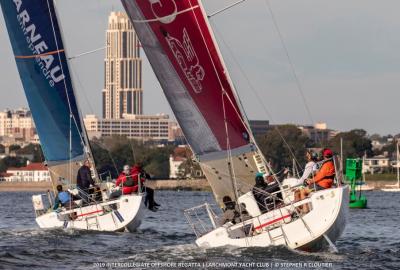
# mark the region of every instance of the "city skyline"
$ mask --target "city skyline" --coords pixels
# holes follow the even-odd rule
[[[303,89],[304,95],[315,122],[325,121],[330,128],[344,131],[354,128],[365,128],[370,134],[377,133],[383,135],[400,133],[395,122],[398,111],[396,102],[399,96],[397,89],[400,85],[397,48],[400,42],[396,32],[400,23],[394,11],[400,6],[397,2],[393,1],[378,4],[373,1],[362,1],[363,9],[357,9],[361,1],[336,1],[327,5],[317,1],[305,0],[298,3],[270,0],[271,4]],[[312,124],[296,87],[264,1],[248,1],[211,19],[211,25],[214,30],[234,82],[250,119],[268,119],[273,123],[293,123]],[[73,8],[75,1],[57,1],[67,49],[71,56],[103,46],[108,14],[112,10],[123,10],[118,2],[83,1],[79,10]],[[79,98],[84,114],[93,113],[101,115],[101,97],[104,51],[72,60],[71,65]],[[26,106],[26,102],[17,72],[3,18],[0,18],[0,51],[2,58],[0,65],[4,78],[1,82],[0,108]],[[145,57],[143,61],[144,114],[153,114],[162,112],[173,115]],[[210,13],[233,1],[204,1],[206,10]],[[245,70],[247,76],[257,90],[251,91],[240,69]],[[84,22],[72,18],[84,18]],[[359,19],[365,23],[355,24]],[[235,64],[236,60],[240,63],[240,68]],[[231,50],[237,59],[231,57]],[[262,107],[268,108],[269,114]]]

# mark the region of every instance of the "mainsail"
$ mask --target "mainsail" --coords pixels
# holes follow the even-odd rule
[[[17,65],[19,73],[34,120],[48,167],[54,184],[59,181],[64,180],[75,181],[76,171],[81,161],[85,159],[85,136],[81,118],[76,101],[64,47],[53,1],[49,0],[1,0],[0,2]]]
[[[197,157],[212,188],[217,201],[221,203],[223,196],[229,196],[233,199],[242,193],[248,192],[254,184],[254,177],[257,171],[266,172],[265,165],[257,148],[251,141],[251,132],[238,104],[236,93],[208,22],[203,6],[199,0],[121,0],[133,24],[142,46],[148,58],[188,142]]]

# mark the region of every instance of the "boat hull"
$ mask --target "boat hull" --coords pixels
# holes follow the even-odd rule
[[[258,221],[266,214],[254,218],[249,222],[253,222],[253,228],[262,228],[262,231],[255,230],[251,236],[244,236],[239,233],[233,234],[235,228],[243,230],[240,224],[232,225],[226,225],[219,227],[197,239],[196,244],[201,247],[209,248],[229,245],[241,247],[264,247],[276,245],[284,245],[290,248],[311,251],[317,251],[323,249],[329,244],[325,237],[329,237],[330,241],[335,242],[343,232],[347,220],[348,212],[349,195],[348,186],[343,186],[335,188],[316,192],[311,195],[309,202],[312,206],[312,210],[301,218],[291,219],[290,210],[290,206],[286,206],[280,209],[272,211],[272,215],[269,220],[263,223]]]
[[[400,188],[382,188],[381,190],[385,192],[400,192]]]
[[[36,221],[40,228],[61,228],[96,231],[122,231],[127,230],[131,232],[135,231],[140,226],[144,213],[143,194],[135,195],[124,195],[115,200],[88,206],[76,208],[72,210],[57,212],[50,212],[37,217]],[[77,218],[70,218],[73,216]]]

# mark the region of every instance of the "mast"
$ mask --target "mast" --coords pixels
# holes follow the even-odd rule
[[[82,139],[82,143],[84,150],[86,154],[86,158],[88,158],[93,167],[93,171],[95,175],[95,179],[96,179],[100,180],[95,164],[95,162],[90,145],[89,139],[88,137],[86,128],[84,124],[83,119],[82,111],[79,109],[78,110],[79,119],[78,120],[82,130],[81,129],[80,135]],[[75,98],[77,105],[78,108],[82,108],[79,105],[81,104],[78,95],[76,94],[76,90],[74,77],[73,73],[70,73],[72,89],[72,92]],[[69,59],[66,47],[67,47],[65,43],[64,46],[65,51],[64,51],[66,58],[66,64],[68,68],[68,70],[71,70],[69,63]],[[52,0],[54,4],[54,8],[56,17],[60,18],[57,6],[57,2],[56,0]],[[64,40],[64,36],[61,23],[59,25],[61,39]]]
[[[397,170],[397,187],[400,188],[400,175],[399,160],[399,142],[397,139],[396,148],[397,160],[396,164]]]
[[[85,146],[85,138],[82,134],[84,130],[82,121],[78,106],[65,51],[60,27],[53,0],[22,1],[2,0],[0,3],[6,24],[20,77],[31,112],[36,126],[49,172],[52,180],[53,188],[59,184],[65,184],[64,179],[74,183],[76,179],[74,174],[79,168],[82,161],[86,159]]]
[[[241,109],[240,101],[235,90],[217,43],[200,0],[166,1],[161,4],[157,1],[140,1],[122,0],[123,5],[133,25],[148,59],[181,128],[212,189],[216,199],[221,205],[223,197],[228,196],[232,199],[251,191],[257,171],[266,172],[266,166],[260,151],[252,140],[252,135],[246,118]]]

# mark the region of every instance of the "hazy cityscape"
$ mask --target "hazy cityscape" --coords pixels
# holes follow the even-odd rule
[[[400,22],[398,14],[400,3],[393,1],[351,1],[219,0],[127,0],[115,1],[93,0],[0,0],[0,64],[2,68],[0,113],[0,268],[21,269],[356,269],[399,269],[400,239],[398,235],[400,198],[400,131],[395,120],[398,112]]]
[[[159,146],[176,145],[176,149],[169,157],[169,178],[203,177],[199,168],[195,174],[180,175],[181,165],[191,157],[186,154],[187,151],[180,152],[179,148],[188,149],[181,129],[171,116],[165,113],[154,115],[144,115],[143,103],[146,93],[142,86],[142,60],[140,54],[140,43],[126,14],[122,12],[111,12],[108,19],[108,28],[106,32],[106,46],[104,62],[104,87],[99,93],[102,97],[102,117],[91,114],[85,116],[83,120],[90,140],[116,136],[123,137]],[[45,166],[39,166],[45,160],[33,160],[33,152],[22,151],[26,146],[40,144],[31,113],[28,108],[6,109],[0,113],[0,130],[1,158],[12,157],[21,157],[26,159],[27,164],[17,163],[20,168],[10,167],[3,167],[0,176],[0,181],[50,181],[50,177]],[[313,125],[305,125],[293,123],[315,146],[322,142],[326,143],[343,131],[329,129],[326,123],[317,123]],[[396,157],[387,151],[384,151],[375,156],[370,154],[364,157],[364,171],[370,173],[381,172],[398,167]],[[390,135],[380,136],[376,134],[366,136],[371,142],[372,150],[381,150],[390,145],[400,137]],[[264,136],[269,131],[281,125],[270,125],[269,120],[248,120],[254,136]],[[33,161],[37,162],[33,164],[28,164]]]

